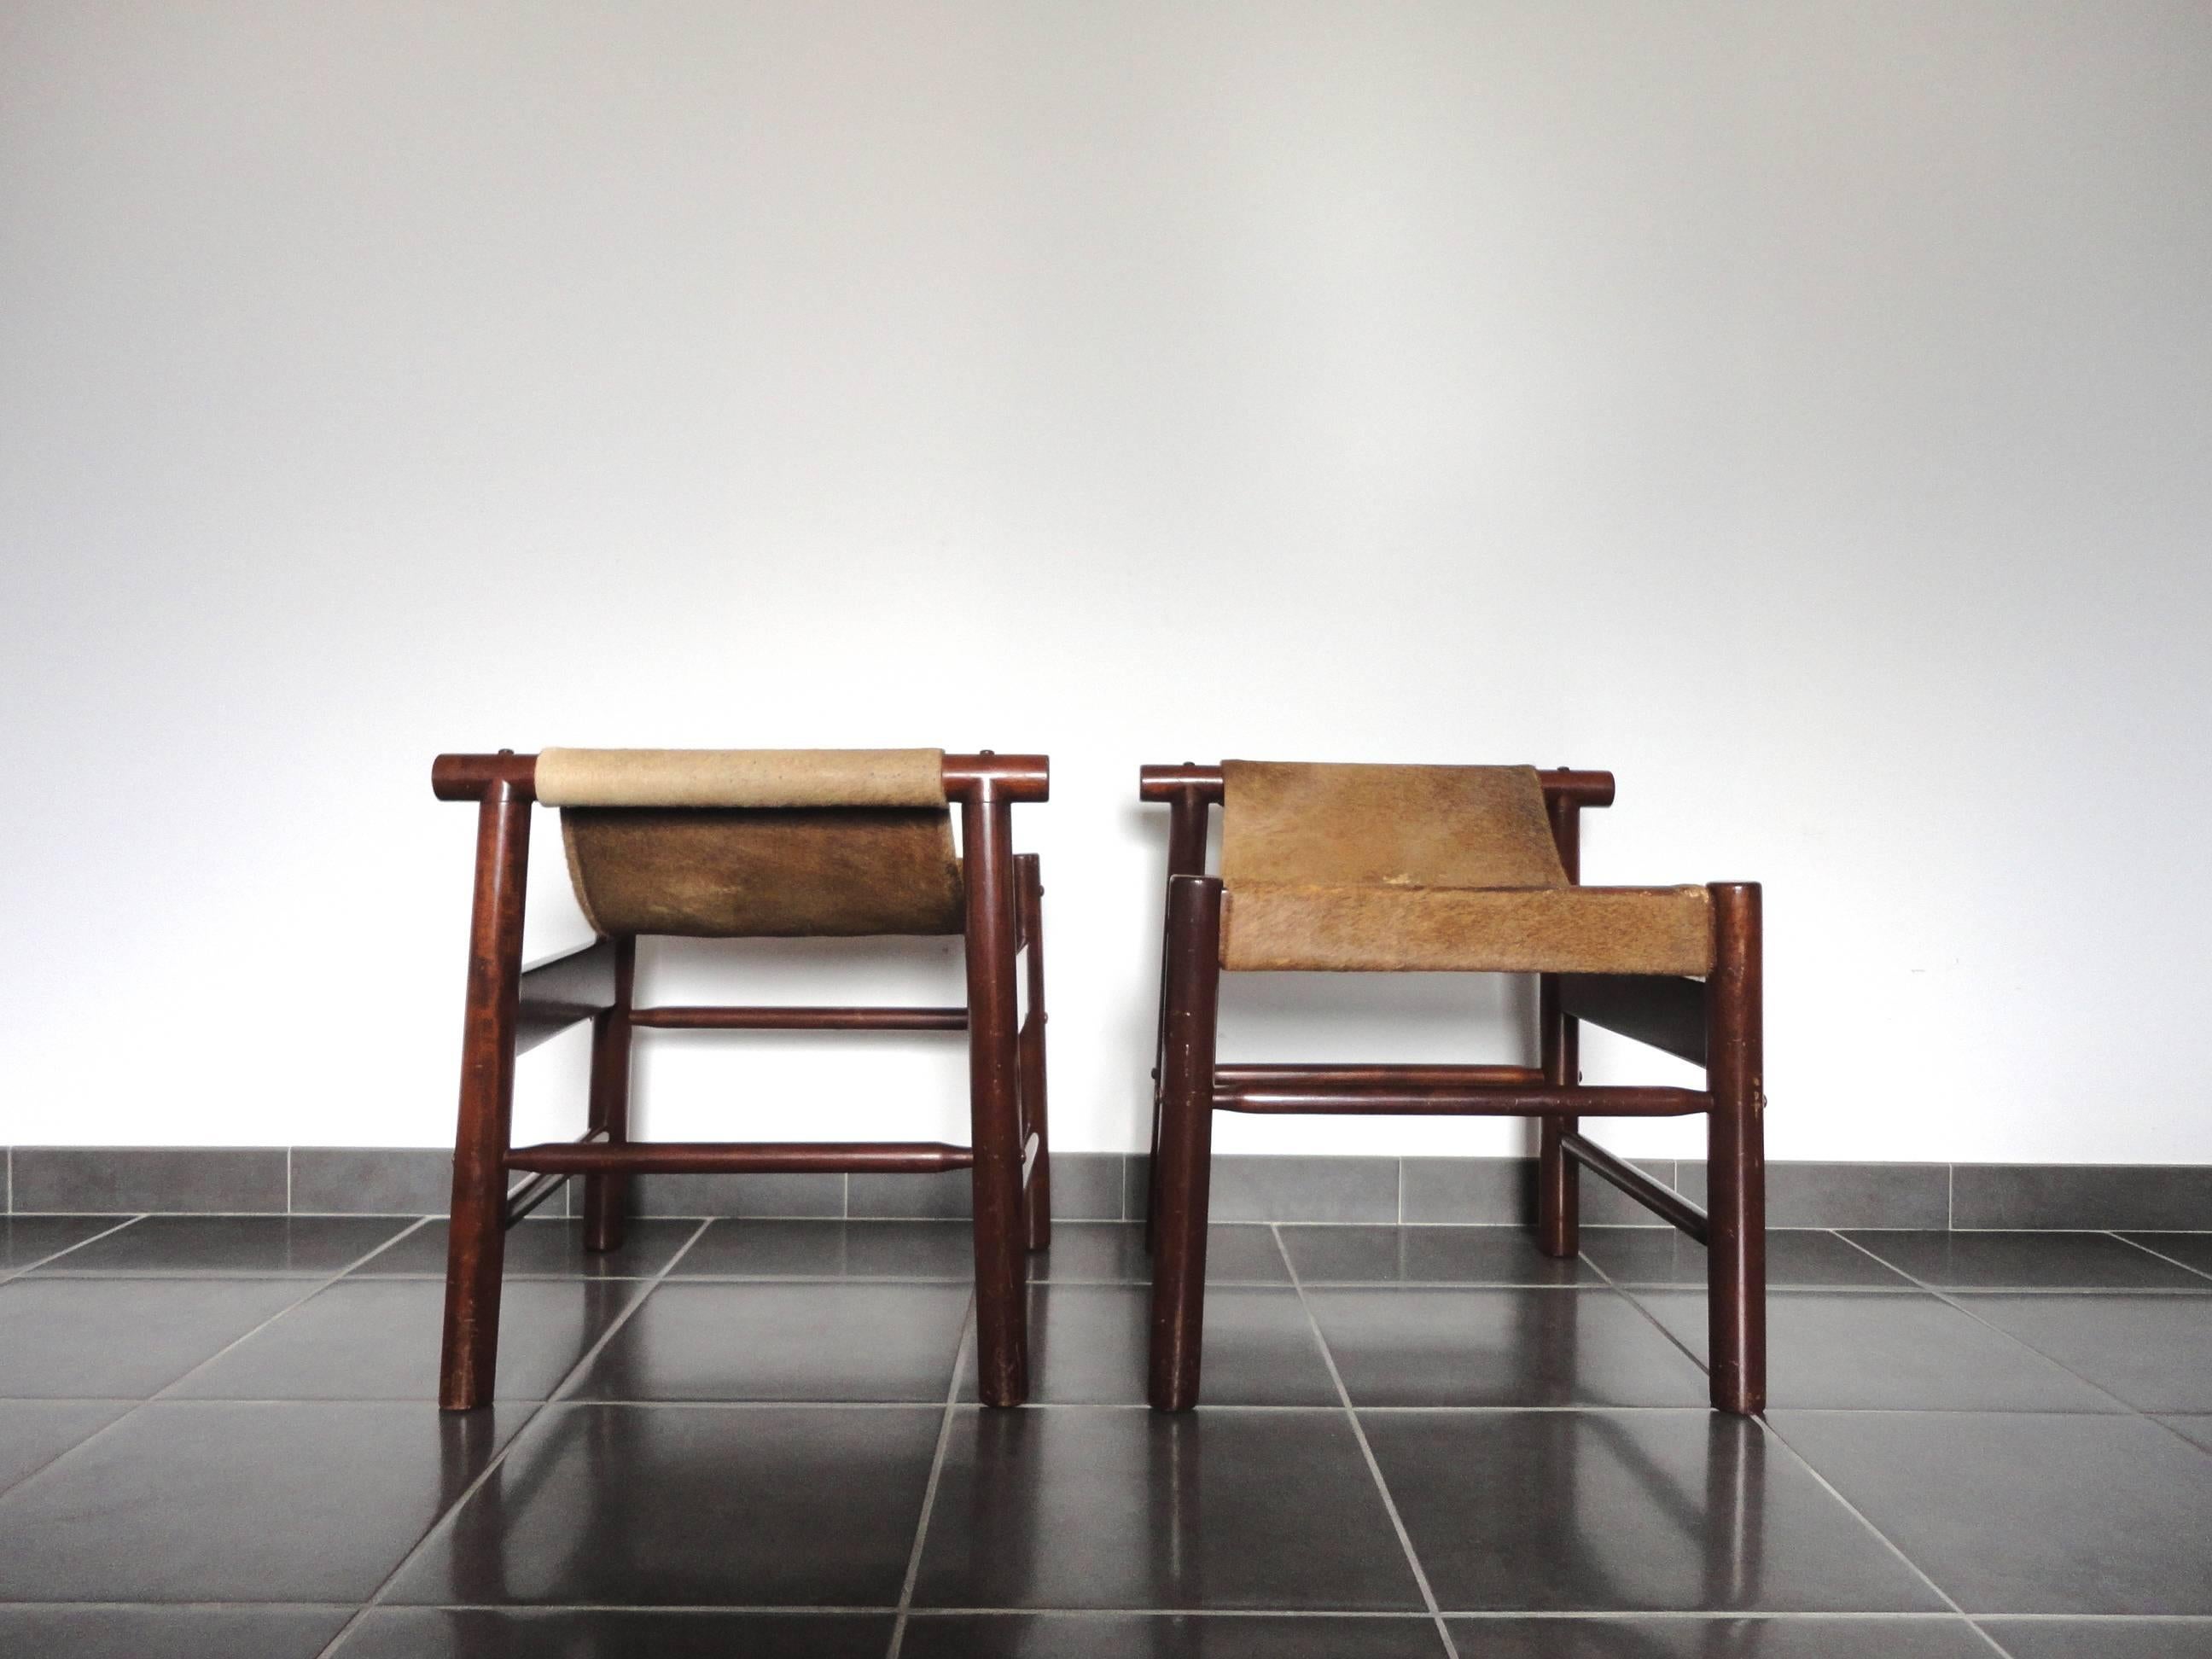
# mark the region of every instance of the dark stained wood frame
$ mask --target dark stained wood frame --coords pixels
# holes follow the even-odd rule
[[[962,817],[967,1004],[958,1008],[635,1007],[635,938],[612,937],[526,968],[520,959],[537,756],[506,751],[439,756],[431,770],[436,798],[479,804],[440,1388],[443,1410],[476,1410],[494,1397],[505,1232],[575,1175],[584,1176],[586,1248],[603,1252],[622,1243],[630,1176],[645,1172],[972,1172],[980,1397],[992,1406],[1020,1405],[1029,1392],[1024,1251],[1046,1248],[1050,1234],[1041,862],[1012,849],[1012,807],[1048,799],[1048,761],[1040,755],[946,755],[945,793]],[[631,1033],[639,1029],[966,1030],[970,1059],[971,1143],[634,1143],[629,1136]],[[514,1063],[519,1054],[585,1018],[593,1024],[587,1132],[576,1142],[510,1146]]]
[[[1269,1066],[1220,1062],[1216,1056],[1223,883],[1205,872],[1209,811],[1224,800],[1220,768],[1188,764],[1141,769],[1139,799],[1171,811],[1147,1232],[1154,1256],[1149,1395],[1155,1409],[1182,1412],[1197,1403],[1200,1376],[1212,1112],[1514,1115],[1539,1120],[1537,1241],[1546,1255],[1572,1257],[1578,1249],[1578,1170],[1589,1169],[1708,1248],[1712,1405],[1724,1413],[1756,1416],[1765,1406],[1765,1260],[1760,891],[1758,884],[1711,884],[1716,959],[1709,977],[1539,975],[1539,1066]],[[1582,1134],[1579,1117],[1694,1115],[1708,1116],[1709,1209],[1701,1209]],[[1586,1086],[1579,1080],[1578,1028],[1587,1021],[1703,1066],[1705,1089]],[[1579,881],[1579,811],[1612,804],[1611,774],[1561,769],[1540,773],[1554,839],[1570,881]]]

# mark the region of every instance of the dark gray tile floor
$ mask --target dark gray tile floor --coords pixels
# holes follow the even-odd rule
[[[512,1239],[497,1408],[459,1419],[434,1411],[443,1230],[394,1218],[18,1218],[0,1234],[0,1653],[265,1659],[747,1654],[929,1659],[1409,1659],[1415,1655],[1515,1659],[2212,1657],[2212,1267],[2196,1235],[1776,1233],[1771,1413],[1757,1424],[1704,1410],[1702,1254],[1662,1231],[1589,1229],[1580,1261],[1552,1262],[1506,1228],[1221,1224],[1212,1233],[1204,1408],[1175,1420],[1144,1410],[1147,1262],[1138,1226],[1066,1222],[1032,1267],[1033,1407],[1007,1414],[973,1405],[969,1238],[957,1221],[644,1223],[619,1252],[587,1255],[574,1222],[532,1221]]]

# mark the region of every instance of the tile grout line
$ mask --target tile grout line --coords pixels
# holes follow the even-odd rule
[[[532,1402],[507,1440],[487,1461],[485,1467],[435,1516],[370,1594],[318,1651],[317,1659],[325,1659],[335,1653],[371,1609],[380,1605],[394,1583],[441,1530],[453,1521],[471,1498],[488,1483],[534,1425],[647,1301],[653,1291],[712,1224],[712,1218],[703,1219],[641,1291],[635,1296],[540,1401]],[[484,1409],[495,1409],[495,1401]]]
[[[1459,1652],[1437,1597],[1353,1407],[1333,1354],[1306,1295],[1304,1284],[1281,1237],[1280,1224],[1270,1224],[1270,1232],[1339,1398],[1345,1415],[1442,1644],[1448,1659],[1460,1659]]]
[[[324,1279],[312,1283],[306,1292],[198,1363],[149,1397],[147,1403],[164,1399],[189,1379],[275,1322],[322,1292],[344,1279],[348,1275],[428,1224],[428,1217],[415,1220]],[[256,1276],[241,1274],[235,1277],[249,1279]]]
[[[1686,1357],[1699,1371],[1710,1377],[1710,1365],[1650,1311],[1632,1291],[1616,1281],[1598,1264],[1578,1249],[1575,1260],[1589,1267],[1607,1288],[1621,1297],[1669,1343]],[[1705,1291],[1709,1300],[1711,1294],[1709,1278]],[[1643,1288],[1670,1288],[1666,1285]]]
[[[885,1659],[899,1659],[910,1614],[912,1602],[957,1406],[960,1387],[964,1373],[968,1334],[975,1320],[976,1299],[971,1287],[955,1349],[953,1364],[938,1437],[926,1483],[915,1536],[902,1583]]]
[[[162,1388],[148,1395],[134,1400],[121,1414],[22,1478],[25,1481],[49,1470],[118,1429],[148,1406],[163,1401],[183,1382],[331,1285],[422,1224],[420,1219],[346,1264],[337,1273],[319,1281],[306,1281],[308,1289],[232,1340],[191,1366]],[[145,1217],[134,1217],[96,1237],[107,1237]],[[72,1249],[94,1242],[88,1238]],[[67,1282],[58,1278],[50,1282]]]
[[[1845,1496],[1762,1413],[1754,1422],[1759,1431],[1786,1451],[1813,1479],[1942,1600],[1944,1604],[1994,1651],[2010,1659],[2002,1649],[1926,1571]]]
[[[2114,1230],[2101,1230],[2121,1243],[2187,1272],[2212,1281],[2212,1274],[2179,1260]]]
[[[115,1419],[94,1430],[82,1439],[64,1448],[59,1452],[10,1479],[0,1480],[0,1495],[4,1495],[42,1473],[135,1413],[144,1401],[123,1397],[124,1408]],[[103,1231],[42,1260],[49,1260],[118,1231],[140,1218],[131,1217]],[[118,1398],[115,1396],[80,1395],[65,1397],[60,1403],[90,1402],[96,1401]],[[0,1284],[5,1284],[20,1273],[0,1279]]]
[[[109,1237],[146,1218],[142,1213],[121,1217],[111,1225],[0,1275],[0,1284],[29,1274],[75,1251]]]
[[[1918,1279],[1897,1264],[1890,1262],[1856,1241],[1839,1233],[1848,1243],[1905,1279],[1910,1284],[1987,1328],[2040,1358],[2093,1391],[2112,1401],[2124,1413],[2146,1418],[2151,1416],[2021,1337],[1987,1318],[1946,1289]],[[2111,1413],[2089,1413],[2100,1416]]]

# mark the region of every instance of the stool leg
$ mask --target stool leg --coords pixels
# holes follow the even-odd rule
[[[963,803],[963,861],[966,902],[966,964],[969,1021],[973,1218],[980,1397],[988,1406],[1016,1406],[1027,1397],[1027,1364],[1022,1112],[1015,979],[1016,890],[1011,842],[1011,803],[986,791]]]
[[[1760,889],[1752,883],[1712,885],[1716,939],[1715,968],[1707,982],[1707,1073],[1713,1104],[1709,1118],[1709,1303],[1711,1400],[1716,1409],[1740,1415],[1757,1415],[1765,1406],[1765,1269]]]
[[[489,785],[480,806],[459,1099],[449,1224],[449,1255],[442,1340],[440,1402],[445,1411],[472,1410],[490,1403],[495,1383],[502,1273],[507,1148],[511,1113],[531,800],[504,781]]]
[[[594,1018],[588,1128],[605,1131],[607,1145],[622,1145],[629,1140],[631,1039],[635,948],[635,936],[623,936],[615,940],[616,1003]],[[624,1236],[630,1177],[623,1173],[588,1174],[584,1177],[586,1249],[599,1253],[618,1248]]]
[[[1579,1248],[1579,1167],[1564,1153],[1561,1136],[1576,1129],[1578,1120],[1570,1117],[1547,1117],[1540,1120],[1537,1207],[1539,1250],[1549,1256],[1563,1258],[1576,1256]],[[1562,1011],[1557,976],[1547,975],[1540,978],[1540,1024],[1542,1066],[1547,1082],[1555,1086],[1573,1086],[1579,1079],[1577,1023]]]
[[[1161,991],[1152,1083],[1153,1094],[1151,1146],[1146,1166],[1147,1181],[1145,1215],[1145,1248],[1149,1254],[1155,1244],[1153,1219],[1160,1206],[1161,1141],[1167,1024],[1168,928],[1164,923]],[[1167,869],[1168,878],[1205,874],[1211,807],[1196,793],[1188,790],[1177,792],[1171,801]]]
[[[1216,878],[1179,875],[1170,881],[1166,989],[1166,1023],[1161,1124],[1155,1175],[1154,1261],[1151,1317],[1149,1398],[1155,1410],[1182,1412],[1195,1405],[1200,1389],[1210,1182],[1211,1132],[1219,977],[1220,882]]]
[[[1020,1084],[1025,1146],[1031,1136],[1036,1145],[1024,1192],[1027,1249],[1033,1253],[1048,1249],[1051,1236],[1050,1168],[1047,1090],[1045,975],[1042,921],[1041,860],[1036,854],[1016,858],[1022,934],[1025,945],[1028,1012],[1019,1034]]]

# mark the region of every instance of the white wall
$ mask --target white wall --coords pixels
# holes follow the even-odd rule
[[[1235,756],[1610,766],[1621,800],[1589,825],[1589,879],[1767,883],[1771,1150],[1779,1158],[2207,1161],[2207,532],[2212,526],[2212,12],[2199,3],[16,3],[0,6],[0,771],[2,1141],[434,1144],[451,1135],[472,821],[427,788],[437,750],[550,744],[988,746],[1054,753],[1054,802],[1018,816],[1048,865],[1057,1142],[1073,1150],[1139,1145],[1164,825],[1133,799],[1139,763]],[[801,1069],[822,1038],[646,1038],[645,1127],[659,1135],[959,1134],[957,1039],[848,1038],[829,1081]],[[1230,1046],[1252,1057],[1498,1054],[1523,1002],[1495,984],[1399,980],[1237,982]],[[1517,1124],[1231,1122],[1231,1148],[1486,1153],[1519,1146]],[[932,943],[825,980],[850,948],[808,949],[797,997],[952,993],[957,957]],[[526,1133],[580,1115],[575,1038],[526,1060]],[[537,866],[532,951],[584,937],[555,857]],[[657,998],[747,994],[690,950],[650,960]],[[1691,1151],[1689,1124],[1618,1132],[1632,1152]]]

